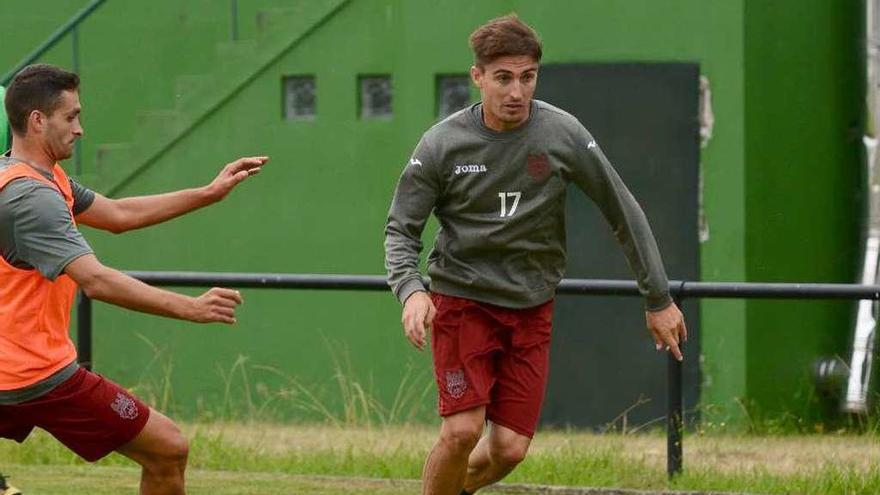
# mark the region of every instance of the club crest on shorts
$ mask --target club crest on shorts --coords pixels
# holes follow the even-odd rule
[[[451,397],[455,399],[459,399],[463,397],[467,389],[467,383],[465,379],[465,375],[463,369],[452,370],[445,372],[446,388]]]
[[[551,172],[551,168],[549,160],[545,153],[527,154],[527,170],[529,175],[536,181],[541,182],[547,179]]]
[[[133,420],[139,416],[139,411],[133,399],[122,393],[118,392],[115,399],[110,407],[123,419]]]

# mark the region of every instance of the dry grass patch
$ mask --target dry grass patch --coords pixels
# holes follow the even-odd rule
[[[835,465],[867,471],[877,468],[880,461],[880,440],[872,435],[825,435],[757,437],[753,436],[716,434],[712,435],[689,435],[684,439],[685,469],[710,469],[727,473],[763,469],[775,474],[786,475]],[[402,451],[427,454],[433,444],[439,429],[422,425],[385,428],[340,428],[323,425],[296,425],[218,423],[186,425],[185,430],[191,434],[223,437],[224,441],[270,455],[281,455],[292,452],[343,451],[368,452],[375,455]],[[538,431],[529,455],[538,456],[564,453],[589,455],[596,452],[615,452],[627,459],[658,469],[666,469],[666,437],[659,433],[630,435],[553,431]]]

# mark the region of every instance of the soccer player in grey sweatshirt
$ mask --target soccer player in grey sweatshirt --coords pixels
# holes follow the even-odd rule
[[[567,183],[573,182],[596,203],[612,227],[644,295],[647,324],[658,350],[665,348],[681,361],[679,342],[687,337],[682,314],[671,299],[660,253],[643,212],[587,130],[572,115],[533,98],[541,55],[541,43],[530,27],[513,15],[492,20],[472,33],[470,41],[476,59],[470,75],[481,92],[482,101],[443,120],[425,133],[399,179],[385,229],[386,266],[390,287],[404,306],[402,320],[407,339],[419,349],[424,349],[427,330],[431,330],[432,348],[442,424],[440,437],[428,457],[423,475],[423,493],[433,495],[469,494],[504,477],[525,457],[539,418],[547,377],[553,297],[565,267],[565,193]],[[423,228],[432,210],[441,225],[428,260],[431,294],[425,291],[418,268]],[[481,436],[487,419],[491,425],[487,435]]]

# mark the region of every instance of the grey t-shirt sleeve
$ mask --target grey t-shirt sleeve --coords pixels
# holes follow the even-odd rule
[[[36,269],[48,279],[53,280],[60,275],[68,263],[81,256],[93,252],[91,248],[72,222],[71,216],[62,196],[52,187],[30,179],[19,179],[11,182],[0,191],[0,205],[7,210],[7,217],[12,223],[11,234],[12,250],[5,250],[7,255]]]
[[[572,132],[574,154],[569,172],[571,180],[595,202],[610,225],[615,236],[620,245],[629,264],[636,276],[639,288],[646,301],[646,310],[655,311],[663,309],[672,302],[668,288],[668,280],[655,239],[645,215],[642,209],[601,150],[596,141],[580,123],[576,123]]]
[[[72,207],[74,216],[78,215],[88,209],[94,201],[95,197],[95,193],[91,190],[77,182],[74,178],[69,178],[74,201],[73,208]]]
[[[424,290],[418,266],[420,254],[422,250],[421,234],[441,192],[442,188],[434,156],[427,139],[423,136],[405,167],[397,184],[385,228],[385,264],[389,286],[402,304],[413,292]]]

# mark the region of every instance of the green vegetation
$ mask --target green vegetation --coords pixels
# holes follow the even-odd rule
[[[306,385],[303,380],[253,363],[243,355],[219,371],[226,391],[216,402],[202,404],[200,420],[182,425],[191,442],[190,475],[191,493],[307,493],[330,494],[346,492],[388,494],[411,493],[436,435],[436,428],[426,426],[424,404],[432,390],[429,376],[408,371],[391,400],[381,401],[368,380],[355,373],[345,351],[329,345],[335,372],[327,383]],[[664,489],[819,495],[880,493],[880,425],[872,420],[832,431],[826,423],[810,423],[792,416],[771,417],[743,404],[746,426],[706,421],[685,439],[685,473],[670,483],[665,476],[665,437],[656,425],[628,425],[626,410],[600,434],[571,431],[540,431],[528,459],[505,481],[520,484],[606,487],[658,490]],[[136,486],[139,473],[131,462],[115,454],[90,467],[44,432],[37,432],[23,445],[0,441],[0,471],[9,473],[26,493],[53,493],[70,483],[63,493],[113,493]],[[143,381],[132,389],[163,411],[176,409],[172,387],[173,362],[154,346],[154,361],[144,370]],[[301,422],[279,421],[278,407],[293,404],[301,414]],[[261,372],[278,377],[277,385],[269,386],[257,379]]]
[[[665,438],[657,432],[633,435],[546,431],[537,435],[530,457],[505,481],[520,484],[608,487],[656,490],[663,489],[811,495],[880,494],[880,444],[874,434],[777,435],[773,436],[735,435],[717,433],[689,435],[685,443],[685,474],[670,483],[665,478]],[[190,478],[193,493],[247,493],[246,488],[229,481],[238,480],[260,493],[309,493],[332,494],[351,487],[355,493],[395,494],[413,492],[412,483],[401,480],[416,480],[437,430],[422,426],[341,427],[325,424],[214,423],[183,425],[191,440]],[[44,432],[37,432],[22,446],[9,442],[0,442],[0,458],[4,459],[3,468],[20,488],[30,487],[32,493],[53,492],[65,481],[77,485],[64,493],[117,493],[120,489],[137,485],[138,472],[126,458],[114,455],[88,467]],[[359,478],[395,480],[396,485],[389,482],[364,481]],[[333,479],[318,479],[314,476],[329,476]]]
[[[278,368],[255,362],[248,356],[240,354],[229,364],[220,362],[215,368],[215,376],[222,384],[222,394],[212,397],[200,397],[197,402],[195,420],[202,422],[231,421],[287,423],[293,410],[296,420],[331,424],[338,427],[349,426],[386,426],[428,421],[435,416],[428,398],[433,393],[433,381],[430,368],[424,367],[417,369],[411,364],[404,366],[391,395],[384,400],[378,392],[372,374],[360,372],[353,367],[350,353],[344,344],[324,339],[325,352],[331,364],[327,379],[306,381],[303,377],[287,373]],[[178,403],[173,383],[177,380],[177,367],[172,354],[141,334],[135,334],[152,352],[152,358],[143,368],[136,384],[130,389],[154,408],[180,418],[179,412],[192,410],[192,406]]]

